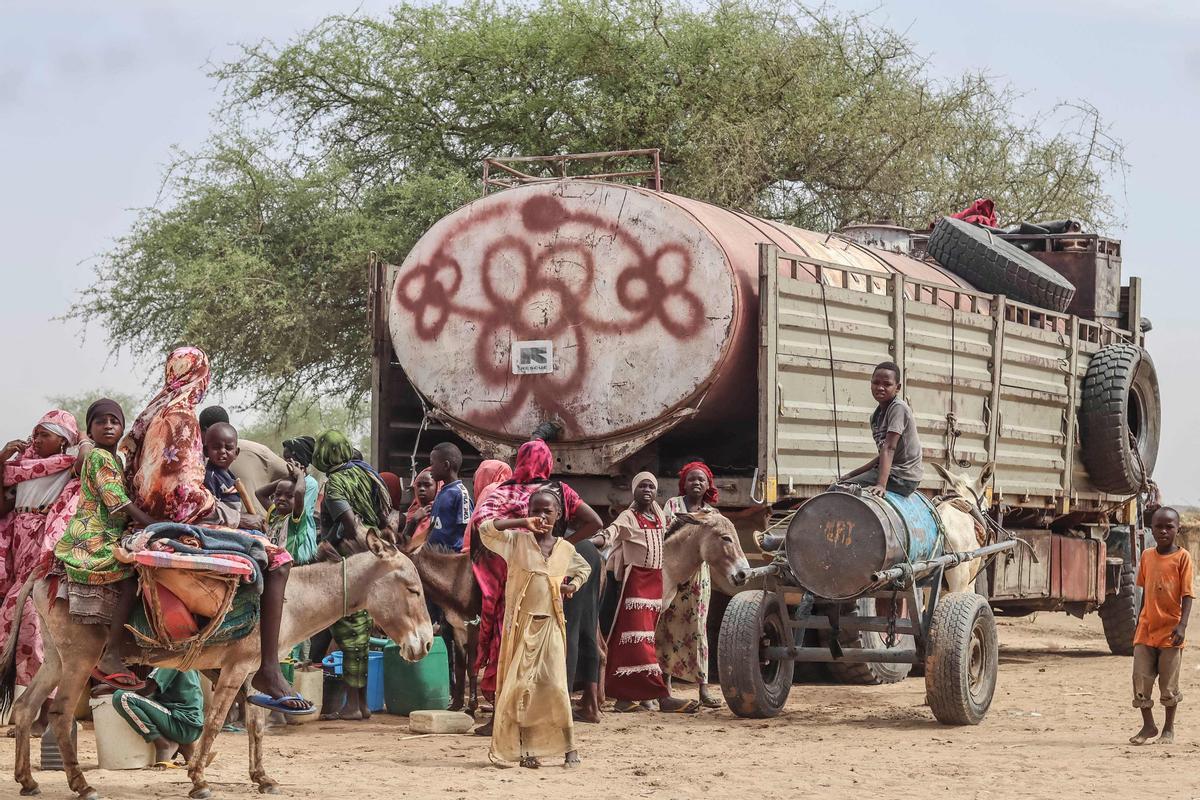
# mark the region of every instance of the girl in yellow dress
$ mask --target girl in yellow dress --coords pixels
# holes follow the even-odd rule
[[[541,757],[564,756],[564,766],[578,765],[566,671],[566,639],[562,602],[582,586],[590,574],[590,566],[568,541],[553,534],[563,514],[561,499],[548,487],[530,495],[527,518],[488,520],[479,529],[479,537],[484,545],[508,562],[508,576],[490,757],[495,761],[518,761],[522,767],[539,768]]]

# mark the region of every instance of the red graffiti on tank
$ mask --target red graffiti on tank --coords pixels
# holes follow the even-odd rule
[[[692,268],[690,252],[683,242],[665,242],[650,251],[620,227],[596,215],[570,211],[554,197],[538,196],[519,204],[497,204],[458,223],[446,232],[430,257],[401,274],[395,289],[395,301],[410,313],[416,336],[423,341],[437,340],[454,314],[476,322],[478,332],[474,345],[474,361],[480,382],[490,386],[510,385],[514,392],[492,410],[472,413],[468,420],[482,426],[501,423],[530,399],[546,412],[559,417],[571,432],[575,416],[565,403],[581,389],[588,370],[588,334],[626,334],[657,323],[667,335],[684,340],[699,333],[705,324],[704,301],[687,285]],[[514,340],[554,339],[556,350],[575,350],[572,368],[548,375],[516,376],[510,374],[507,352]],[[524,228],[487,242],[479,263],[462,265],[452,254],[455,239],[500,217]],[[620,258],[599,267],[616,276],[615,281],[599,286],[593,250],[600,239],[608,239]],[[486,305],[463,301],[459,295],[465,280],[477,281]],[[602,290],[611,290],[610,298],[602,296]]]

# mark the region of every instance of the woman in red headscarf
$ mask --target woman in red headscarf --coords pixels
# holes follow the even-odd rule
[[[701,704],[710,708],[721,708],[723,702],[709,692],[709,649],[707,633],[707,618],[711,592],[711,581],[707,563],[701,562],[700,569],[680,585],[671,603],[660,616],[656,633],[656,644],[659,660],[669,689],[672,677],[698,684]],[[719,497],[712,472],[704,462],[694,461],[685,465],[679,472],[679,495],[669,499],[664,507],[668,530],[679,513],[717,513],[715,506]]]
[[[63,410],[52,410],[43,416],[35,426],[29,439],[9,442],[0,452],[0,515],[0,560],[0,641],[6,641],[14,625],[19,625],[16,659],[16,683],[27,687],[43,661],[43,646],[38,615],[33,603],[25,603],[20,621],[15,618],[17,596],[26,580],[36,567],[49,557],[75,511],[78,502],[79,482],[71,469],[76,460],[75,447],[79,442],[77,423],[73,415]]]
[[[498,460],[488,459],[481,462],[476,470],[473,480],[474,497],[476,507],[485,502],[497,486],[511,479],[513,475],[513,470],[507,463]],[[473,519],[468,525],[464,535],[462,552],[469,552],[471,548],[471,542],[475,529]]]
[[[478,499],[471,521],[472,529],[477,530],[485,521],[526,515],[529,497],[540,488],[549,484],[559,490],[565,512],[565,520],[574,530],[572,540],[588,539],[603,526],[599,516],[568,485],[549,481],[554,459],[550,449],[543,440],[533,440],[521,445],[518,451],[511,479],[496,486],[485,499]],[[472,567],[483,594],[483,602],[475,669],[484,671],[480,686],[486,697],[494,697],[500,645],[500,632],[504,615],[504,591],[507,575],[507,568],[504,560],[484,547],[472,547]],[[491,723],[476,731],[481,735],[491,735]]]

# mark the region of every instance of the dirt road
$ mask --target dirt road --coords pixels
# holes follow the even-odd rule
[[[584,763],[579,769],[500,770],[487,763],[487,741],[470,736],[407,739],[406,719],[380,714],[368,723],[314,723],[267,736],[267,770],[293,798],[440,798],[470,800],[495,797],[628,798],[750,798],[855,797],[987,799],[1115,797],[1200,798],[1200,709],[1200,656],[1200,646],[1191,645],[1185,658],[1179,735],[1175,746],[1132,747],[1125,741],[1138,727],[1138,713],[1130,707],[1130,659],[1108,656],[1096,616],[1080,622],[1064,615],[1041,614],[1036,621],[1001,621],[1000,685],[989,717],[977,728],[948,728],[935,723],[923,702],[923,679],[911,679],[894,686],[861,688],[827,685],[796,685],[784,716],[768,721],[739,720],[725,710],[688,718],[654,714],[608,715],[601,726],[579,726],[577,734]],[[108,799],[187,797],[186,773],[93,771],[88,778]],[[223,735],[217,743],[219,756],[209,773],[218,797],[257,797],[247,778],[245,736]],[[15,796],[12,740],[0,739],[0,769],[5,777],[0,796]],[[45,798],[72,798],[61,773],[37,773]],[[89,725],[80,734],[83,762],[95,768],[94,738]]]

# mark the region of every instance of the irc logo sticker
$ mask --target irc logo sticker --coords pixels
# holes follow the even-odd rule
[[[512,372],[517,375],[540,374],[549,374],[553,372],[553,343],[549,340],[535,340],[533,341],[518,341],[513,343],[512,352]]]

